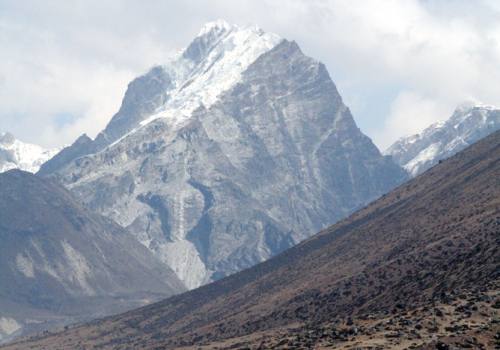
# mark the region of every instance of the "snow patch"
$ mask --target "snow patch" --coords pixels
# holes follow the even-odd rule
[[[68,264],[68,268],[69,276],[72,280],[74,282],[82,287],[88,295],[94,295],[95,292],[86,279],[91,275],[91,270],[84,256],[76,250],[66,241],[62,241],[61,244],[63,248],[66,258]]]
[[[13,169],[19,169],[30,172],[35,173],[39,170],[40,166],[59,152],[59,149],[45,149],[40,146],[22,142],[16,139],[10,133],[2,133],[0,136],[0,173]]]
[[[22,327],[15,319],[7,317],[0,317],[0,339],[2,339],[2,334],[8,336],[12,335],[13,334],[22,328]]]
[[[183,239],[161,245],[159,249],[159,255],[160,259],[168,264],[176,274],[179,279],[185,284],[188,289],[193,289],[202,285],[208,281],[210,275],[195,246],[187,240]]]
[[[226,21],[222,19],[217,19],[217,20],[209,22],[203,25],[198,35],[198,37],[203,36],[214,30],[230,30],[232,26]]]
[[[79,294],[83,292],[86,295],[95,295],[95,292],[88,281],[92,270],[89,264],[83,255],[74,248],[66,241],[61,241],[60,244],[63,250],[62,258],[52,259],[47,256],[38,241],[32,240],[31,243],[39,257],[40,260],[35,264],[37,273],[46,273],[63,285],[69,293],[75,293]],[[26,261],[21,257],[19,260],[28,275],[30,274],[29,263],[27,266],[28,270],[26,270]]]
[[[457,136],[451,141],[447,144],[445,148],[444,148],[446,152],[452,152],[461,148],[464,148],[469,145],[468,144],[461,136]]]
[[[18,269],[25,277],[30,278],[35,278],[34,271],[35,273],[32,258],[23,254],[17,254],[16,259],[16,265]]]
[[[420,167],[427,162],[432,161],[438,153],[441,145],[437,142],[432,144],[423,150],[414,158],[403,167],[414,177],[418,172]]]
[[[201,41],[209,47],[206,54],[200,62],[195,62],[189,57],[185,57],[186,50],[182,51],[170,60],[163,68],[171,78],[174,86],[172,90],[167,91],[168,98],[165,104],[153,115],[140,122],[140,125],[107,147],[112,147],[125,138],[158,118],[165,118],[172,127],[179,127],[190,118],[193,112],[200,107],[208,108],[217,101],[220,94],[232,88],[241,78],[241,74],[260,56],[275,47],[283,39],[274,33],[267,33],[255,26],[242,27],[231,25],[224,21],[219,20],[214,22],[207,23],[201,30],[199,36],[192,42]],[[216,35],[211,35],[215,29],[217,31]]]

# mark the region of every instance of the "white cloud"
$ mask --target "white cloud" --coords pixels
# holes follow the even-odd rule
[[[389,115],[385,120],[381,129],[375,131],[372,136],[375,142],[384,150],[396,139],[403,135],[410,135],[422,130],[434,122],[444,119],[452,113],[445,105],[434,99],[422,96],[414,92],[406,91],[402,91],[392,103]]]
[[[487,8],[487,3],[475,2],[475,8],[469,8],[459,1],[447,2],[444,10],[438,1],[408,1],[325,2],[328,10],[320,27],[332,34],[318,39],[331,38],[327,46],[317,42],[314,48],[322,55],[332,71],[340,72],[340,79],[336,80],[340,89],[350,102],[363,100],[363,94],[369,100],[352,107],[355,117],[367,133],[383,148],[403,134],[419,132],[431,122],[448,117],[456,105],[463,101],[474,98],[493,104],[500,104],[500,89],[495,83],[500,76],[500,70],[496,67],[500,57],[498,50],[499,46],[498,27],[480,19]],[[370,112],[376,109],[380,112],[379,103],[385,103],[387,108],[384,114]],[[487,17],[494,17],[498,21],[500,17],[487,11]],[[402,118],[405,114],[411,118]]]
[[[382,148],[404,133],[415,133],[436,120],[446,118],[460,102],[474,98],[490,104],[500,104],[500,86],[496,83],[500,77],[500,8],[497,1],[392,0],[364,1],[330,0],[290,0],[276,1],[266,0],[156,1],[140,2],[131,0],[109,1],[86,0],[41,2],[0,0],[0,130],[10,130],[21,138],[49,146],[70,142],[79,134],[86,132],[93,136],[104,126],[117,109],[128,81],[154,64],[161,63],[175,50],[185,46],[205,21],[221,18],[240,24],[255,23],[268,30],[297,41],[306,53],[325,62],[342,95],[350,103],[355,118],[364,131]],[[62,125],[58,121],[61,114],[72,115],[75,119]]]

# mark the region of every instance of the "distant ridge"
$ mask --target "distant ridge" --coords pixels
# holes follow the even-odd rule
[[[385,153],[391,155],[396,162],[403,167],[413,176],[420,174],[440,161],[453,155],[471,144],[500,129],[500,109],[493,106],[478,104],[463,104],[457,108],[453,114],[448,120],[431,125],[420,134],[402,138],[396,142],[385,151]]]
[[[33,173],[37,172],[42,164],[59,152],[59,149],[45,149],[40,146],[23,142],[18,140],[10,133],[0,133],[0,173],[13,169],[19,169]]]

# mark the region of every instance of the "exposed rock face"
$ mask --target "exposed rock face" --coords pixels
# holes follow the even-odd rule
[[[38,171],[39,167],[59,151],[58,149],[45,149],[37,145],[25,143],[18,140],[10,133],[0,133],[0,173],[13,169],[19,169],[33,173]]]
[[[390,154],[397,163],[402,166],[413,176],[418,175],[444,159],[449,157],[471,144],[500,129],[500,110],[491,106],[480,105],[470,106],[464,105],[457,108],[453,114],[447,121],[434,124],[427,128],[420,134],[402,138],[387,149],[386,154]]]
[[[68,191],[50,181],[25,172],[12,170],[0,175],[0,341],[13,336],[51,327],[119,312],[183,291],[184,287],[173,272],[167,268],[148,250],[138,243],[134,237],[110,220],[92,213],[75,202]]]
[[[62,150],[47,161],[41,165],[40,169],[37,173],[42,176],[46,174],[50,174],[55,172],[59,170],[65,166],[70,162],[75,159],[88,154],[92,153],[96,147],[92,139],[85,134],[83,134],[71,145],[62,149]]]
[[[223,22],[208,24],[185,51],[166,66],[155,69],[139,80],[147,81],[154,70],[155,83],[139,85],[150,92],[127,92],[125,100],[131,96],[148,96],[134,99],[136,105],[144,103],[152,108],[136,107],[137,112],[115,116],[106,129],[92,144],[92,153],[67,163],[54,174],[91,208],[110,217],[131,230],[142,243],[154,252],[173,269],[189,289],[263,261],[302,240],[391,189],[406,178],[405,172],[388,157],[382,156],[370,139],[361,133],[341,98],[324,65],[304,55],[295,43],[283,40],[254,27],[241,29]],[[112,135],[106,143],[101,135]],[[128,90],[137,88],[132,83]]]
[[[40,176],[53,173],[61,169],[69,162],[80,157],[100,151],[106,146],[132,130],[135,127],[146,117],[151,115],[163,104],[168,97],[166,93],[172,86],[170,79],[162,67],[154,67],[146,74],[133,80],[129,85],[125,95],[120,109],[111,120],[105,129],[97,136],[95,142],[85,134],[81,136],[70,146],[65,148],[54,157],[42,165],[39,172]]]
[[[133,80],[129,85],[119,111],[112,119],[103,132],[97,136],[96,143],[100,145],[106,145],[116,140],[128,132],[141,121],[146,117],[154,113],[156,109],[163,105],[168,98],[167,91],[171,89],[173,84],[169,75],[160,67],[154,67],[146,74]]]

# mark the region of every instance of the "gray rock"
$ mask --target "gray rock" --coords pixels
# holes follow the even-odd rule
[[[156,120],[146,114],[132,118],[131,126],[121,130],[132,130],[98,152],[75,159],[53,174],[89,207],[111,218],[131,230],[138,239],[172,268],[189,289],[263,261],[317,232],[391,189],[406,179],[406,173],[388,157],[382,156],[371,140],[360,131],[342,100],[324,65],[302,53],[296,43],[282,40],[263,53],[242,71],[237,82],[219,94],[215,102],[208,104],[202,101],[187,117],[180,118],[175,112],[163,113],[160,106]],[[225,33],[225,27],[205,31],[210,38],[190,47],[183,55],[193,73],[177,93],[183,93],[199,82],[199,74],[217,77],[211,70],[230,53],[225,52],[234,32]],[[153,92],[136,93],[137,96],[161,95],[154,85]],[[177,97],[173,93],[164,101],[167,106]],[[251,37],[262,38],[265,34],[256,29]]]
[[[65,147],[51,158],[42,164],[37,174],[43,176],[49,174],[54,173],[62,168],[75,159],[95,152],[96,148],[95,144],[92,139],[85,134],[81,135],[71,146]]]

